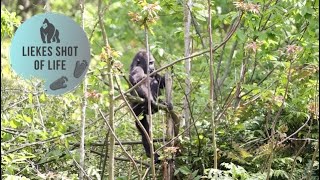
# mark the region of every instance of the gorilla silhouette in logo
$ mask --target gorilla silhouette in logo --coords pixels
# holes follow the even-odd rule
[[[51,41],[54,42],[60,43],[59,34],[58,28],[57,30],[54,25],[48,21],[49,20],[45,18],[45,19],[40,29],[41,38],[44,44],[45,43],[51,43]]]

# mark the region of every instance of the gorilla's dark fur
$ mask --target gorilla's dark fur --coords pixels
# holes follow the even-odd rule
[[[137,95],[145,99],[144,103],[131,103],[131,107],[133,108],[134,113],[138,116],[142,113],[143,117],[140,121],[144,128],[149,134],[149,124],[147,119],[148,111],[148,83],[150,83],[150,88],[151,92],[150,97],[151,102],[152,114],[158,112],[158,108],[155,105],[157,98],[160,94],[160,90],[165,87],[165,78],[158,74],[150,76],[149,82],[145,81],[139,86],[135,90],[137,91],[130,94]],[[137,84],[140,81],[147,76],[147,72],[152,73],[155,69],[153,56],[150,53],[149,64],[149,69],[147,69],[147,52],[141,49],[135,56],[132,61],[130,69],[129,81],[133,85]],[[144,148],[147,156],[150,157],[150,147],[146,137],[142,130],[136,121],[136,125],[141,135]],[[159,161],[159,155],[155,153],[155,162],[158,163]]]

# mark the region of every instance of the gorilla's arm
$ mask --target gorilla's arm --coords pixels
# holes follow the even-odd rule
[[[157,75],[156,73],[155,78],[158,82],[159,84],[159,88],[161,89],[165,88],[165,77],[158,74]]]
[[[142,79],[146,77],[146,73],[145,75],[143,69],[139,66],[134,67],[131,71],[131,72],[129,76],[129,80],[132,85],[134,85],[141,81]]]
[[[46,30],[42,27],[40,29],[41,38],[44,44],[46,42],[45,37],[46,33],[47,34]]]
[[[133,68],[130,75],[129,76],[129,80],[132,85],[134,85],[141,81],[142,79],[146,77],[146,75],[143,70],[140,66],[137,66]],[[140,97],[146,99],[147,101],[148,97],[148,91],[147,82],[145,81],[139,86],[135,89]],[[151,94],[150,93],[151,101],[154,102],[154,100]]]

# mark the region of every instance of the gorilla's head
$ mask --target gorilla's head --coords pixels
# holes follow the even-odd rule
[[[144,50],[140,50],[135,56],[130,67],[131,69],[131,71],[134,67],[139,66],[143,69],[145,74],[147,74],[148,70],[150,74],[151,73],[155,70],[155,66],[154,62],[155,62],[154,58],[150,53],[149,62],[149,69],[147,69],[147,52]]]
[[[42,28],[45,29],[49,26],[48,25],[49,21],[45,18],[44,23],[43,21]]]

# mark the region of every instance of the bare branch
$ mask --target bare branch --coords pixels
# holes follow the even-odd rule
[[[121,143],[121,142],[117,137],[115,133],[108,122],[108,121],[102,112],[101,109],[98,109],[98,110],[100,114],[103,118],[105,121],[105,122],[107,125],[111,133],[114,137],[115,139],[118,143],[125,154],[131,161],[134,165],[137,171],[139,177],[141,176],[140,173],[139,169],[135,161],[132,157],[125,149]]]
[[[296,134],[305,127],[308,123],[310,119],[310,116],[308,116],[308,118],[304,124],[293,133],[281,141],[276,144],[279,145],[288,140],[293,136]]]

